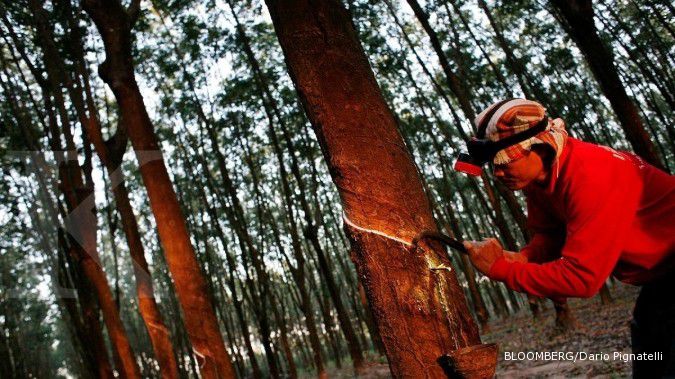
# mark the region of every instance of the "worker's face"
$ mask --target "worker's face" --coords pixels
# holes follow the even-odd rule
[[[493,165],[493,174],[506,186],[512,190],[519,190],[525,187],[534,181],[543,181],[545,178],[544,166],[541,157],[536,153],[527,151],[525,156],[507,164],[497,165]]]

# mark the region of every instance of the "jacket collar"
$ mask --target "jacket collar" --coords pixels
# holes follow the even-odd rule
[[[573,137],[568,137],[566,141],[561,154],[553,163],[551,167],[551,171],[549,180],[546,187],[546,192],[551,195],[554,191],[562,170],[567,167],[567,164],[569,160],[570,153],[573,148],[573,145],[577,142]]]

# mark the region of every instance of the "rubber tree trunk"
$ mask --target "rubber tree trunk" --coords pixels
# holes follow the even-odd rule
[[[462,261],[469,291],[474,305],[474,310],[481,327],[483,333],[489,331],[489,315],[483,298],[478,287],[477,277],[473,266],[466,255],[462,254],[460,258]],[[461,241],[462,236],[458,221],[455,215],[454,211],[451,207],[447,207],[449,217],[451,236]]]
[[[599,294],[600,296],[602,306],[603,305],[608,305],[613,303],[613,298],[609,289],[607,285],[607,283],[604,283],[600,290]]]
[[[558,12],[563,26],[582,52],[588,64],[591,71],[598,82],[605,96],[609,101],[622,127],[629,142],[636,153],[651,164],[663,169],[663,165],[657,153],[654,145],[644,127],[636,106],[628,95],[618,75],[611,51],[606,47],[600,38],[595,27],[593,18],[594,14],[591,0],[552,0],[552,4]]]
[[[66,104],[62,91],[66,83],[64,70],[60,63],[59,53],[55,46],[53,36],[48,24],[46,12],[38,1],[32,0],[29,5],[36,23],[39,44],[43,53],[43,60],[50,85],[61,127],[60,132],[55,122],[50,119],[52,147],[59,152],[61,135],[65,139],[67,161],[59,164],[59,187],[64,195],[68,210],[65,222],[69,234],[67,237],[73,257],[90,283],[97,297],[114,352],[120,357],[117,369],[126,377],[133,378],[140,377],[139,368],[115,303],[105,274],[102,269],[97,248],[97,229],[93,183],[89,182],[91,171],[90,156],[86,157],[83,166],[78,162]]]
[[[475,119],[475,112],[470,101],[472,96],[469,90],[459,76],[451,69],[450,64],[446,56],[439,38],[435,31],[429,22],[429,17],[416,0],[407,0],[407,1],[429,38],[432,46],[438,58],[444,73],[446,77],[448,86],[455,95],[465,116],[470,120]]]
[[[99,68],[100,77],[109,85],[115,96],[121,113],[122,122],[125,126],[138,159],[143,182],[147,190],[151,208],[155,217],[161,243],[164,249],[168,267],[172,274],[177,294],[182,307],[186,329],[195,353],[199,358],[201,375],[206,378],[235,378],[234,368],[224,344],[212,303],[208,296],[207,287],[188,234],[186,224],[164,162],[154,130],[135,79],[131,48],[131,30],[137,9],[127,12],[118,1],[88,0],[83,2],[83,7],[92,18],[102,37],[106,52],[106,58]]]
[[[341,196],[346,218],[346,229],[352,245],[353,257],[382,337],[392,374],[396,377],[442,376],[446,374],[443,355],[448,354],[453,358],[464,352],[467,360],[455,359],[456,371],[491,376],[496,364],[496,350],[491,346],[482,344],[453,271],[438,269],[441,265],[451,267],[447,255],[438,247],[416,251],[405,245],[421,231],[435,228],[430,207],[417,170],[398,130],[393,114],[385,103],[348,14],[338,0],[303,1],[268,0],[267,4],[294,83],[319,140],[333,179]]]
[[[116,207],[119,212],[134,268],[134,274],[140,314],[143,320],[162,374],[163,378],[179,378],[178,368],[169,330],[165,324],[156,301],[151,277],[135,214],[131,205],[121,166],[121,160],[127,145],[127,137],[120,137],[124,132],[120,129],[110,141],[104,141],[101,131],[101,126],[96,117],[97,112],[93,104],[93,99],[88,96],[87,101],[89,113],[89,118],[85,124],[87,132],[86,137],[94,146],[99,158],[105,167],[111,179],[111,185],[115,200]],[[88,89],[88,78],[82,77],[83,80]]]
[[[165,324],[156,301],[151,277],[134,212],[131,205],[127,188],[122,177],[122,172],[112,164],[103,158],[101,152],[105,147],[101,145],[96,146],[100,158],[113,179],[120,182],[112,184],[116,206],[119,212],[134,268],[134,274],[136,281],[136,290],[138,298],[139,311],[144,322],[163,378],[179,378],[178,369],[169,331]]]
[[[567,302],[554,302],[554,306],[556,313],[555,325],[557,330],[563,333],[571,331],[577,328],[577,322],[575,317],[572,311]]]

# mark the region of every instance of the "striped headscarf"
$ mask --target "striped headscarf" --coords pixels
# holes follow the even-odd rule
[[[505,102],[501,101],[491,105],[477,116],[474,122],[477,128],[484,124],[485,129],[477,131],[477,137],[496,141],[521,132],[538,124],[546,115],[546,108],[534,101],[523,99],[514,99]],[[548,119],[548,125],[545,130],[533,137],[511,146],[498,152],[493,160],[493,164],[506,164],[525,156],[526,152],[530,150],[532,145],[539,144],[546,144],[552,147],[556,153],[556,159],[560,156],[567,139],[568,135],[565,129],[565,122],[561,119]],[[486,115],[493,113],[489,120],[484,120]],[[499,107],[493,112],[494,107]]]

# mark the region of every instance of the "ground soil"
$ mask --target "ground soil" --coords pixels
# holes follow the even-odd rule
[[[634,304],[639,288],[618,284],[610,289],[615,302],[608,305],[601,305],[599,296],[589,299],[570,299],[570,305],[577,320],[577,328],[567,332],[562,332],[555,329],[555,312],[550,303],[540,321],[533,320],[530,314],[524,313],[502,320],[491,322],[491,331],[483,335],[483,341],[498,343],[500,351],[497,376],[502,378],[569,377],[616,378],[631,377],[631,363],[614,358],[614,352],[630,353],[630,322]],[[557,360],[505,360],[505,352],[584,352],[588,355],[603,353],[609,354],[609,360],[578,360],[577,362]]]
[[[630,377],[631,363],[613,359],[613,352],[630,352],[630,333],[629,324],[638,288],[618,283],[609,287],[615,302],[608,305],[601,305],[599,296],[588,299],[571,299],[570,303],[577,320],[577,329],[564,332],[555,329],[555,311],[549,301],[540,320],[534,320],[529,312],[525,311],[501,320],[491,320],[489,333],[482,333],[483,341],[497,343],[500,351],[497,372],[497,378],[545,378],[549,377],[590,378],[619,378]],[[609,360],[584,360],[575,362],[558,360],[505,360],[505,352],[584,352],[588,354],[609,353]],[[369,363],[360,378],[375,379],[391,377],[385,360],[371,355]],[[328,373],[331,378],[350,378],[356,376],[349,370],[332,370]]]

